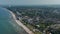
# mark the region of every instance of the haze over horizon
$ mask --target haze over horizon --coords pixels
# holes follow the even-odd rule
[[[60,5],[60,0],[0,0],[0,5]]]

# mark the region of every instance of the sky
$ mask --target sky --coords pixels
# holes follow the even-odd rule
[[[0,0],[0,5],[54,5],[52,4],[56,5],[56,4],[60,5],[60,0]]]

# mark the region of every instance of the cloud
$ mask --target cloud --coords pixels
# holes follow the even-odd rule
[[[48,4],[46,5],[53,4],[60,4],[60,0],[0,0],[0,5],[43,5]]]

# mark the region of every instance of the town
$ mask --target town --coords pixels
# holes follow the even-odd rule
[[[13,12],[16,16],[17,20],[19,20],[25,25],[32,31],[36,34],[59,34],[60,32],[60,8],[48,8],[50,7],[46,8],[38,8],[34,7],[36,8],[26,7],[28,8],[24,7],[23,8],[21,7],[8,7],[10,8],[6,8]]]

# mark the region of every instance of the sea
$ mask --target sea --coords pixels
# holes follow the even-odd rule
[[[20,26],[15,22],[10,12],[8,12],[10,11],[5,9],[5,8],[0,7],[0,34],[27,34],[27,32]]]

